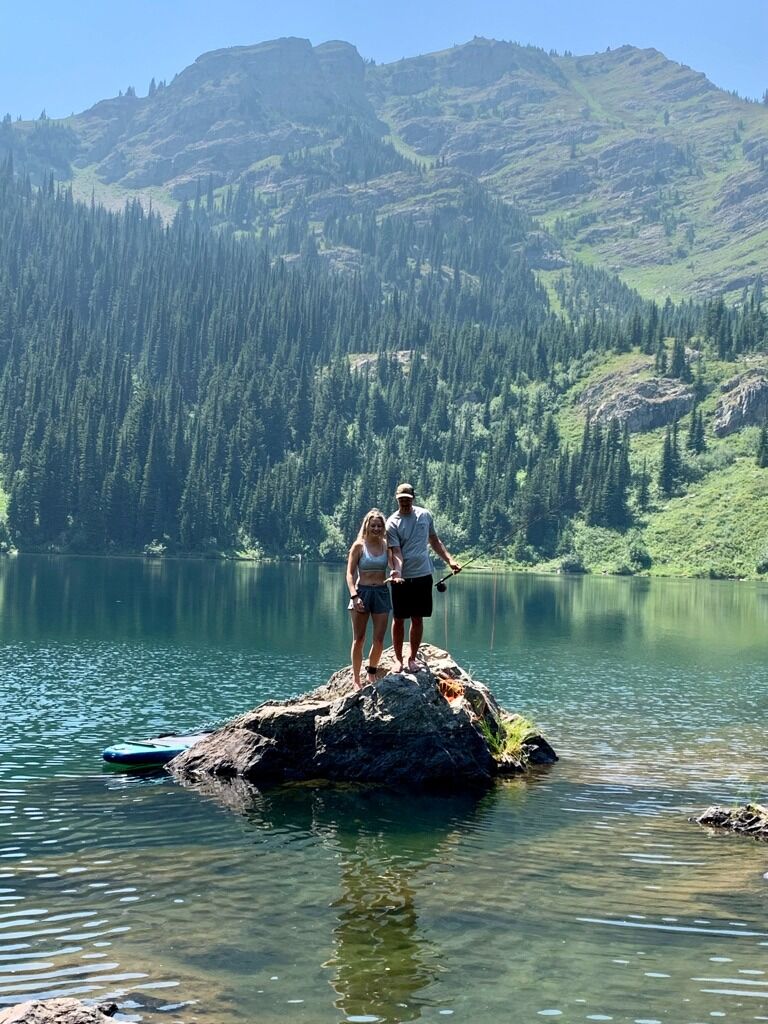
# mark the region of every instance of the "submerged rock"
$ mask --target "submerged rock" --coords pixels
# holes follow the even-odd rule
[[[89,1006],[73,998],[55,998],[47,1000],[33,1000],[21,1003],[0,1012],[0,1024],[106,1024],[117,1010],[116,1004],[112,1003]]]
[[[694,820],[701,825],[745,834],[763,840],[768,840],[768,809],[760,805],[751,803],[737,808],[728,808],[714,805],[710,807]]]
[[[529,765],[555,762],[557,755],[525,720],[502,709],[488,688],[470,677],[446,652],[427,644],[421,649],[426,665],[416,673],[393,673],[394,657],[391,648],[384,653],[376,682],[355,690],[350,666],[334,674],[324,686],[294,699],[267,702],[233,720],[170,762],[167,769],[181,778],[241,778],[256,785],[313,779],[378,783],[415,786],[440,785],[449,787],[489,783],[495,775],[524,771]]]

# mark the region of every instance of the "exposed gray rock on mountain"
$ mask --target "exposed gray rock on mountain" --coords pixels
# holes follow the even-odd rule
[[[714,422],[714,431],[719,436],[724,436],[750,425],[760,425],[768,420],[768,372],[764,369],[755,367],[725,382],[721,388],[724,393],[718,402]]]
[[[395,786],[439,785],[451,788],[489,783],[495,775],[524,770],[527,765],[557,760],[553,750],[541,736],[526,736],[521,752],[509,753],[505,742],[508,728],[519,718],[502,709],[486,686],[473,680],[444,651],[427,645],[423,650],[429,664],[415,674],[392,673],[393,651],[384,652],[377,683],[355,691],[350,667],[337,672],[322,688],[291,700],[268,702],[237,718],[172,761],[167,769],[182,778],[206,777],[241,778],[258,786],[307,779],[382,783]]]
[[[640,360],[632,369],[623,374],[608,375],[584,390],[578,402],[584,409],[589,409],[593,419],[599,422],[608,422],[614,419],[627,426],[630,432],[641,432],[669,424],[689,412],[693,405],[694,395],[692,388],[678,380],[654,377],[637,379],[637,375],[647,372],[648,360]]]
[[[336,121],[353,117],[379,135],[384,131],[365,93],[363,61],[353,46],[337,41],[313,48],[308,40],[289,38],[256,45],[217,50],[202,55],[167,86],[136,105],[127,121],[122,122],[122,134],[99,164],[98,175],[132,189],[165,183],[183,194],[186,181],[212,174],[218,183],[236,180],[259,161],[306,147],[312,147],[338,134]],[[99,110],[98,105],[81,116],[92,123]],[[110,110],[110,123],[116,122]]]

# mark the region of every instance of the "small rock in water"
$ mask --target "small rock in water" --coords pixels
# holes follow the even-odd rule
[[[757,839],[768,840],[768,809],[758,804],[748,804],[741,807],[733,808],[718,806],[711,806],[700,815],[692,820],[702,825],[745,834]]]
[[[96,1006],[90,1006],[73,998],[56,998],[47,1000],[32,1000],[18,1004],[0,1012],[0,1024],[113,1024],[111,1018],[118,1008],[115,1003],[107,1003]]]

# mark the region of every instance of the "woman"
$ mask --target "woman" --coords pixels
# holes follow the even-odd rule
[[[382,651],[391,605],[390,594],[386,583],[387,573],[392,557],[387,547],[384,514],[376,508],[369,511],[364,518],[357,537],[350,549],[347,564],[346,581],[350,595],[349,609],[352,624],[353,638],[351,653],[354,683],[357,689],[361,688],[362,653],[369,615],[373,621],[373,639],[366,670],[367,682],[374,683]]]

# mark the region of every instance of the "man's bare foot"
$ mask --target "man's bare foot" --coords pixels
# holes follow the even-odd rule
[[[393,674],[402,674],[404,670],[404,665],[402,661],[396,661],[394,665]]]
[[[362,685],[360,680],[358,679],[354,679],[353,682],[355,690],[359,690],[362,689]]]
[[[408,660],[408,671],[411,673],[416,673],[423,670],[425,667],[424,663],[415,658],[411,657]]]

